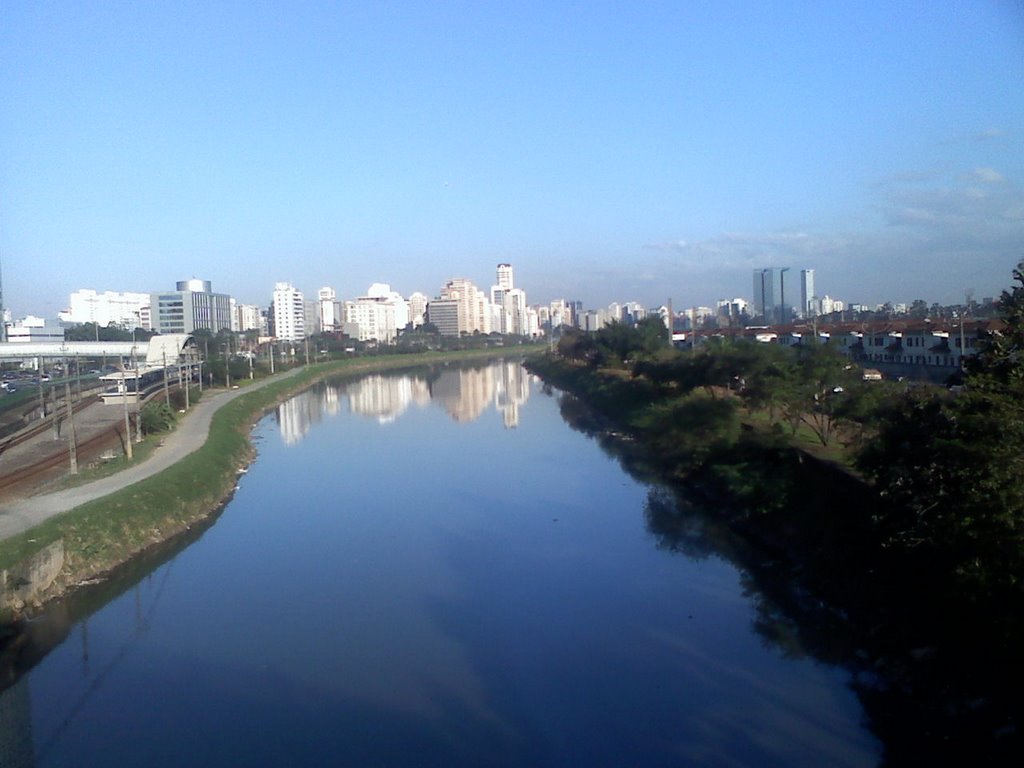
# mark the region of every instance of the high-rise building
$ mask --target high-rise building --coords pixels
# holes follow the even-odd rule
[[[802,269],[800,272],[800,298],[801,300],[800,313],[802,317],[810,317],[817,314],[815,286],[814,285],[814,269]]]
[[[413,328],[419,327],[424,324],[429,298],[424,294],[420,292],[415,292],[410,295],[408,300],[410,320]]]
[[[375,341],[389,343],[394,342],[399,331],[405,328],[409,321],[409,305],[401,295],[391,289],[390,284],[374,283],[369,288],[366,295],[358,298],[350,309],[346,303],[348,316],[357,327],[357,338],[361,341]]]
[[[210,281],[191,279],[177,282],[175,291],[153,294],[150,302],[152,330],[160,334],[188,334],[198,330],[208,330],[215,333],[232,327],[230,295],[212,292],[212,285]]]
[[[272,305],[275,336],[280,340],[287,341],[301,341],[306,338],[304,299],[303,293],[296,290],[292,284],[287,282],[277,282],[275,286]]]
[[[789,267],[772,267],[761,269],[755,269],[753,276],[753,292],[755,315],[763,318],[767,324],[776,324],[789,322],[793,315],[793,306],[797,293],[793,286]]]
[[[513,269],[512,265],[505,263],[497,264],[497,286],[506,291],[514,289]]]
[[[470,281],[464,278],[455,278],[446,282],[441,291],[440,298],[444,300],[453,300],[457,302],[458,310],[458,327],[459,333],[491,333],[491,318],[490,303],[485,294],[481,291]]]
[[[337,299],[335,290],[333,288],[324,286],[318,291],[319,311],[319,323],[320,327],[323,332],[334,332],[340,330],[342,323],[340,305]]]
[[[438,332],[444,336],[458,337],[460,333],[459,323],[460,309],[460,303],[458,299],[434,299],[427,304],[427,321],[436,327]]]
[[[258,305],[236,304],[234,306],[234,314],[232,330],[239,332],[243,332],[251,330],[259,331],[262,327],[261,318],[261,309]]]

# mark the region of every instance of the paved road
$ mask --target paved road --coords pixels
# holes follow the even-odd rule
[[[177,427],[145,461],[108,477],[80,486],[5,504],[0,509],[0,541],[35,526],[49,518],[110,494],[163,471],[203,445],[207,438],[212,417],[219,408],[239,396],[270,383],[297,374],[301,367],[236,390],[207,394],[190,411]]]

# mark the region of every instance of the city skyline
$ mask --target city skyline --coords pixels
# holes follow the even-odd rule
[[[57,315],[71,291],[84,287],[158,292],[194,274],[248,303],[267,303],[268,286],[285,279],[309,292],[328,284],[347,295],[385,279],[401,294],[437,291],[438,279],[461,275],[479,284],[495,263],[512,262],[527,279],[533,302],[576,297],[592,308],[625,299],[690,306],[748,293],[751,269],[782,265],[815,270],[818,291],[869,304],[918,299],[948,303],[1000,294],[1024,245],[1024,12],[1013,4],[975,3],[953,9],[928,3],[765,6],[739,2],[701,9],[675,3],[590,7],[531,2],[504,9],[460,4],[278,8],[236,3],[155,8],[129,5],[45,7],[13,0],[0,27],[0,252],[5,305],[15,314]]]

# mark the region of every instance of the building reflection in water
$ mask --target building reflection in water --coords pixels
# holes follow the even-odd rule
[[[375,418],[380,424],[392,423],[413,404],[422,407],[429,403],[430,394],[426,379],[411,376],[391,377],[380,375],[371,375],[351,384],[346,389],[351,413]]]
[[[477,420],[491,404],[501,414],[505,428],[515,428],[519,425],[520,409],[530,397],[530,376],[518,362],[504,361],[481,367],[471,368],[447,367],[420,375],[369,375],[352,382],[336,385],[328,384],[302,393],[277,406],[276,416],[283,442],[287,445],[294,445],[304,438],[315,423],[339,413],[345,398],[352,413],[376,419],[381,425],[393,422],[413,405],[423,408],[432,401],[441,407],[457,422],[463,423]]]

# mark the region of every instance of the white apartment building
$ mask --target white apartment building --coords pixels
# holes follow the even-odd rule
[[[529,331],[527,315],[526,293],[521,289],[513,288],[505,291],[503,307],[507,328],[502,332],[519,335],[529,335]]]
[[[550,302],[550,324],[552,329],[562,326],[569,326],[573,325],[573,314],[571,304],[564,299],[560,299]]]
[[[319,289],[318,295],[319,309],[319,324],[322,332],[333,332],[340,331],[343,323],[341,313],[341,306],[337,299],[336,291],[332,288],[326,286]]]
[[[409,296],[408,300],[410,320],[414,329],[424,324],[429,300],[427,296],[420,292],[415,292]]]
[[[455,278],[446,282],[441,290],[440,299],[445,300],[456,301],[458,309],[458,327],[459,333],[490,333],[492,329],[490,304],[486,295],[469,280],[464,278]]]
[[[304,340],[306,336],[304,298],[303,293],[295,289],[291,283],[285,282],[277,282],[273,294],[273,316],[275,336],[280,340],[296,342]]]
[[[103,327],[113,324],[129,330],[139,327],[149,330],[150,309],[151,297],[149,293],[104,291],[103,293],[90,289],[80,289],[70,294],[68,309],[58,313],[59,320],[68,323],[94,323]]]
[[[235,332],[243,332],[251,330],[261,331],[262,326],[261,308],[257,305],[240,304],[232,300],[232,330]]]
[[[360,341],[374,341],[393,344],[399,331],[404,329],[409,323],[409,305],[401,295],[391,289],[390,285],[382,283],[374,283],[369,288],[366,296],[360,297],[350,306],[346,301],[347,321],[354,322],[357,327],[356,336]]]

